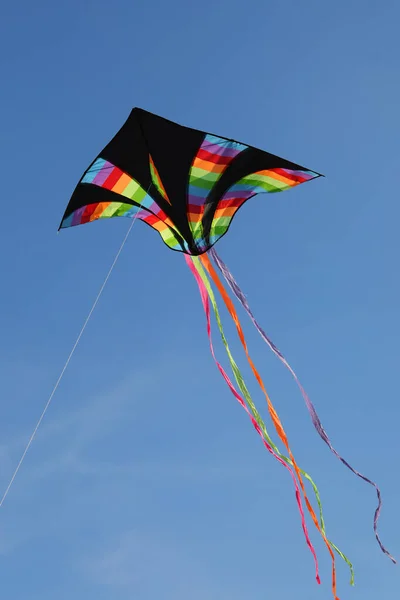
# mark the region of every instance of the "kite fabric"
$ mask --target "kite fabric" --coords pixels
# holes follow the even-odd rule
[[[377,485],[354,469],[335,449],[325,431],[314,407],[292,368],[255,319],[247,300],[228,268],[213,247],[228,231],[234,217],[241,206],[256,195],[282,191],[322,176],[316,172],[264,151],[237,141],[181,125],[139,108],[134,108],[123,126],[95,159],[78,182],[65,211],[59,229],[68,228],[101,219],[122,216],[141,220],[158,232],[162,240],[170,249],[183,253],[187,264],[197,283],[206,318],[207,333],[212,356],[220,373],[234,396],[245,410],[268,452],[289,472],[295,487],[295,496],[307,545],[315,561],[316,579],[320,582],[317,556],[309,535],[303,501],[312,521],[327,547],[332,563],[332,593],[337,600],[335,552],[348,564],[351,574],[350,584],[354,582],[353,567],[350,561],[327,536],[319,491],[313,480],[296,462],[288,438],[259,373],[250,355],[244,332],[234,305],[215,268],[214,264],[266,343],[289,370],[297,382],[317,431],[333,453],[355,474],[376,488],[379,503],[374,518],[375,536],[383,552],[396,562],[383,545],[378,535],[377,524],[381,508],[381,494]],[[288,455],[284,455],[274,443],[249,393],[248,388],[230,349],[222,324],[213,285],[219,293],[234,324],[247,360],[265,398],[273,426]],[[237,387],[233,383],[216,356],[211,336],[211,309],[212,309]],[[318,506],[318,518],[307,495],[304,479],[310,484]]]

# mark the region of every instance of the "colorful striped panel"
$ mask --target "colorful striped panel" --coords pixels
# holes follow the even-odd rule
[[[145,209],[125,203],[113,202],[103,202],[99,203],[87,205],[75,211],[62,222],[61,228],[65,228],[80,225],[100,219],[122,216],[132,218],[136,215],[136,217],[149,225],[158,232],[166,245],[175,250],[179,249],[181,245],[171,229],[161,220],[156,216]]]
[[[150,171],[153,183],[156,188],[165,201],[171,204],[171,203],[168,196],[161,179],[159,175],[158,171],[150,154],[149,155]]]
[[[248,146],[212,135],[207,135],[204,140],[193,162],[189,175],[188,199],[187,214],[189,224],[196,246],[200,249],[207,247],[203,238],[202,219],[206,207],[209,194],[226,169],[239,154],[249,147]]]
[[[80,183],[86,183],[93,184],[128,198],[138,204],[142,207],[147,209],[157,216],[170,227],[174,229],[174,225],[153,199],[138,182],[125,173],[120,169],[104,159],[98,158],[82,179]]]
[[[138,182],[111,163],[99,157],[81,179],[81,183],[95,185],[130,199],[141,206],[139,207],[123,202],[104,202],[88,205],[77,210],[63,222],[62,228],[81,224],[104,218],[119,216],[133,217],[138,212],[137,218],[150,225],[159,232],[165,243],[170,247],[175,249],[181,245],[178,241],[179,233],[173,223],[153,199]],[[187,244],[183,243],[186,251]]]
[[[287,169],[282,169],[278,168],[257,172],[246,176],[231,187],[224,195],[218,204],[214,217],[210,232],[209,244],[213,244],[226,232],[229,227],[233,217],[242,204],[251,197],[260,193],[284,191],[318,176],[317,174],[311,171],[294,171]]]

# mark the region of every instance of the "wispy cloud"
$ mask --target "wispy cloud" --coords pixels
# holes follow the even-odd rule
[[[4,555],[14,551],[17,547],[43,532],[44,519],[33,519],[27,508],[31,503],[30,499],[38,500],[39,494],[39,503],[45,503],[46,488],[44,482],[50,478],[71,477],[84,474],[104,478],[110,475],[110,471],[118,472],[118,465],[108,465],[108,469],[97,463],[88,461],[84,457],[85,449],[96,443],[129,415],[131,419],[141,395],[145,392],[153,394],[157,388],[148,371],[143,369],[126,378],[104,392],[95,394],[74,411],[64,410],[62,417],[51,419],[51,409],[37,434],[33,444],[2,508],[2,518],[0,524],[0,553]],[[19,431],[8,440],[4,441],[0,447],[1,493],[5,489],[35,425],[34,421],[29,430]],[[5,511],[13,515],[12,519],[4,520]],[[65,394],[59,394],[65,403]],[[50,516],[52,506],[48,506],[48,513]]]
[[[142,597],[162,597],[166,600],[182,600],[189,597],[193,600],[216,600],[222,597],[240,598],[239,592],[235,593],[234,586],[229,589],[211,573],[205,558],[201,558],[194,548],[181,543],[175,538],[166,538],[161,535],[154,537],[149,533],[132,530],[124,533],[110,541],[108,548],[84,559],[81,566],[82,571],[92,584],[98,586],[107,586],[115,592],[119,590]]]
[[[50,411],[38,432],[29,454],[35,453],[37,448],[43,448],[52,443],[52,454],[47,458],[30,466],[21,476],[28,477],[31,482],[51,475],[53,471],[75,464],[80,452],[83,448],[101,437],[106,430],[110,431],[115,423],[124,418],[128,401],[130,410],[144,389],[151,389],[151,380],[147,373],[135,373],[105,392],[92,396],[78,408],[71,412],[67,411],[57,419],[51,419]],[[0,446],[0,461],[3,482],[21,454],[36,423],[32,422],[31,429],[18,434]]]
[[[184,464],[184,458],[178,463],[166,463],[162,456],[154,460],[148,459],[133,463],[125,464],[104,460],[88,459],[86,451],[123,424],[128,422],[134,427],[144,401],[151,407],[151,398],[160,398],[165,396],[165,380],[181,375],[181,371],[185,371],[184,360],[177,361],[176,356],[174,361],[169,360],[159,361],[157,368],[157,378],[153,368],[137,370],[105,391],[97,392],[72,411],[68,407],[68,399],[60,388],[61,401],[66,407],[57,419],[51,418],[51,407],[26,458],[26,464],[17,479],[23,478],[26,485],[32,486],[60,471],[91,476],[107,476],[111,474],[143,474],[150,471],[171,477],[176,476],[189,478],[206,476],[211,479],[222,475],[236,477],[241,473],[248,472],[248,466],[236,465],[230,469],[225,466],[220,466],[205,458],[196,470],[193,466],[193,459],[190,463]],[[28,428],[0,444],[0,482],[4,487],[25,447],[35,423],[34,419]],[[16,479],[16,488],[12,493],[17,495],[19,486]],[[192,376],[187,368],[189,378]],[[56,397],[55,402],[60,400]]]
[[[73,410],[69,410],[65,394],[60,390],[61,401],[67,406],[56,419],[52,419],[50,410],[43,424],[10,493],[4,508],[13,514],[12,520],[0,524],[0,553],[5,554],[12,552],[18,547],[43,533],[43,528],[51,528],[51,504],[32,519],[32,513],[26,511],[31,496],[37,504],[47,504],[48,482],[52,478],[52,494],[57,494],[57,486],[63,490],[63,504],[72,506],[76,499],[76,487],[80,481],[92,481],[90,488],[79,489],[78,495],[83,503],[97,502],[96,494],[111,487],[123,487],[133,480],[189,482],[206,482],[249,477],[257,467],[240,463],[217,463],[212,455],[189,460],[183,454],[177,458],[160,454],[154,458],[141,456],[122,461],[100,458],[91,450],[112,434],[117,440],[121,426],[140,427],[140,410],[144,398],[151,406],[151,398],[161,398],[165,392],[163,383],[167,376],[174,376],[174,370],[183,369],[184,362],[165,360],[157,365],[157,379],[152,368],[136,371],[107,390],[95,394]],[[31,433],[24,430],[0,447],[1,484],[4,489]],[[70,483],[71,491],[65,490],[66,482]],[[132,536],[121,545],[132,543]],[[123,444],[129,445],[129,436]],[[14,525],[18,518],[18,528]],[[67,526],[68,518],[63,525]],[[120,554],[116,554],[115,562]]]

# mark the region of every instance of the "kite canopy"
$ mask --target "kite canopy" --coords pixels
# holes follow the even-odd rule
[[[60,228],[75,226],[104,218],[122,216],[139,218],[159,232],[164,242],[169,248],[192,255],[199,255],[208,251],[227,231],[237,210],[250,198],[261,193],[282,191],[321,175],[264,151],[229,139],[180,125],[139,108],[134,108],[122,128],[102,151],[84,174],[74,191],[61,222]]]

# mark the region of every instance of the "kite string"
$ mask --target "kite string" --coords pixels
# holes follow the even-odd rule
[[[377,484],[353,468],[335,449],[322,424],[315,407],[299,380],[296,374],[281,352],[267,335],[257,321],[252,312],[246,297],[226,265],[219,256],[213,247],[210,252],[214,261],[237,298],[240,302],[252,321],[262,338],[290,372],[294,378],[299,388],[305,402],[315,428],[317,432],[335,456],[357,476],[374,487],[376,491],[378,500],[378,505],[375,511],[373,526],[376,539],[382,551],[396,564],[396,560],[382,544],[378,531],[378,520],[380,515],[382,504],[381,492]]]
[[[45,406],[36,425],[12,476],[8,485],[0,501],[0,508],[2,507],[7,497],[16,477],[33,442],[39,428],[49,408],[55,394],[58,388],[85,330],[96,307],[111,275],[128,238],[136,219],[138,213],[136,213],[121,244],[105,278],[90,310],[86,318],[75,342],[63,367],[59,376],[52,390]]]

